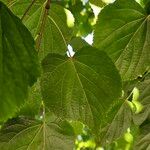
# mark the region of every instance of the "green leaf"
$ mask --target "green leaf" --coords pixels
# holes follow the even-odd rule
[[[75,52],[86,46],[89,46],[89,44],[83,39],[79,37],[76,37],[72,39],[69,44],[70,44]]]
[[[95,5],[101,7],[103,7],[107,4],[102,0],[90,0],[90,4],[91,3]]]
[[[16,149],[23,150],[69,150],[73,149],[74,145],[74,141],[75,137],[74,136],[74,132],[72,126],[66,121],[62,121],[56,122],[55,120],[50,122],[44,121],[38,121],[26,118],[18,118],[8,122],[4,127],[2,127],[0,134],[0,149],[3,150],[18,150]]]
[[[135,144],[134,150],[138,150],[136,149],[141,150],[149,150],[150,148],[150,121],[147,121],[145,124],[140,127],[140,133]]]
[[[137,78],[137,76],[142,74],[147,70],[149,69],[150,65],[150,55],[149,51],[150,47],[150,36],[149,38],[150,30],[150,20],[149,15],[147,15],[145,11],[138,3],[133,0],[116,0],[114,3],[107,6],[102,10],[99,16],[98,21],[95,28],[94,45],[100,50],[102,50],[106,52],[112,59],[115,63],[121,74],[123,79],[126,80],[133,79]]]
[[[72,29],[68,27],[67,20],[67,14],[71,12],[59,5],[51,3],[50,8],[48,14],[44,14],[46,10],[45,9],[45,3],[40,2],[42,1],[37,1],[30,9],[25,17],[24,16],[23,22],[31,32],[34,38],[39,40],[36,41],[36,42],[38,46],[40,59],[42,60],[48,53],[53,52],[59,53],[61,54],[65,54],[67,50],[67,46],[72,36]],[[26,0],[22,1],[22,0],[17,1],[19,2],[13,3],[15,4],[11,6],[11,8],[15,14],[21,17],[22,17],[24,13],[30,5],[32,1]]]
[[[123,136],[123,135],[131,125],[132,121],[132,111],[129,106],[127,101],[125,101],[121,106],[118,111],[115,115],[112,121],[109,125],[105,127],[103,132],[101,134],[101,140],[100,142],[104,145],[109,144]],[[116,108],[112,108],[112,110],[109,115],[111,115]]]
[[[26,97],[27,99],[28,86],[33,84],[36,80],[39,75],[38,65],[37,54],[34,48],[34,41],[30,33],[29,32],[17,17],[13,15],[7,7],[1,2],[0,3],[0,88],[1,86],[0,93],[0,104],[1,102],[0,108],[1,112],[0,113],[0,121],[6,120],[14,115],[14,114],[21,105],[24,104]]]
[[[109,110],[112,105],[117,101],[121,94],[121,82],[119,74],[114,65],[108,56],[103,52],[97,50],[97,49],[90,47],[85,47],[76,52],[73,58],[69,58],[66,56],[55,54],[50,54],[46,57],[42,63],[43,69],[43,74],[41,78],[41,89],[43,97],[45,104],[49,109],[60,117],[76,120],[82,121],[82,122],[87,124],[91,127],[95,126],[95,131],[97,127],[98,129],[100,123],[102,124],[107,120],[106,115],[107,110]]]
[[[139,90],[140,92],[139,102],[142,104],[143,108],[143,110],[139,113],[134,116],[134,121],[137,125],[141,125],[149,116],[150,118],[150,108],[149,110],[150,106],[150,73],[149,76],[147,76],[143,82],[140,82],[135,85]]]
[[[30,116],[34,117],[39,114],[41,105],[42,103],[42,99],[40,87],[40,84],[39,79],[29,90],[29,94],[28,98],[23,106],[21,107],[19,113],[18,111],[18,115],[28,116],[32,117]]]
[[[147,73],[140,78],[142,79],[131,81],[126,81],[128,82],[124,83],[124,85],[123,89],[124,87],[125,96],[126,98],[129,94],[131,95],[128,99],[129,101],[133,101],[132,100],[133,95],[130,94],[135,87],[139,90],[139,95],[138,102],[139,102],[141,106],[142,104],[142,109],[139,113],[135,113],[133,116],[133,120],[136,125],[141,125],[149,116],[150,118],[150,108],[149,110],[150,104],[150,91],[149,93],[150,89],[150,74]],[[135,110],[138,109],[138,107],[137,109],[135,105]]]

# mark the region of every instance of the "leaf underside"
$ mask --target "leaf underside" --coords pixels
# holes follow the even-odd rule
[[[82,121],[92,127],[96,125],[99,129],[99,124],[103,122],[104,123],[107,119],[106,114],[112,105],[117,101],[120,96],[121,92],[121,86],[120,77],[115,67],[111,61],[105,53],[97,50],[97,49],[90,47],[85,47],[80,50],[78,50],[73,58],[68,58],[67,56],[63,56],[56,54],[50,54],[44,59],[42,63],[43,69],[43,74],[41,80],[41,88],[44,102],[47,107],[53,112],[59,116],[65,118]]]
[[[112,59],[114,61],[122,76],[123,80],[135,79],[136,78],[140,75],[142,75],[145,71],[149,69],[150,65],[150,51],[149,53],[150,45],[150,16],[146,14],[145,10],[136,2],[133,0],[116,0],[114,3],[107,6],[102,10],[98,18],[98,20],[95,28],[94,37],[94,44],[97,48],[106,52]]]
[[[62,122],[45,122],[24,118],[16,118],[18,119],[11,120],[1,129],[0,136],[0,149],[7,150],[17,150],[15,149],[24,150],[69,150],[73,149],[74,138],[74,132],[72,126],[67,122],[66,121]]]

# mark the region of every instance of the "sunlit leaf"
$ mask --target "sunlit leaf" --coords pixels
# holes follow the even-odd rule
[[[97,6],[102,7],[106,5],[106,3],[102,0],[90,0],[90,4],[91,3]]]

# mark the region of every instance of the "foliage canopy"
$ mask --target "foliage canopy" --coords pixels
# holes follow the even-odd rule
[[[130,150],[134,149],[141,150],[150,150],[150,87],[150,0],[145,0],[138,1],[132,0],[117,0],[109,4],[109,0],[91,0],[87,1],[77,0],[68,0],[64,1],[50,0],[0,0],[0,104],[0,150],[74,150],[102,150]],[[85,40],[88,36],[93,34],[93,44],[89,45]],[[99,16],[95,11],[99,10]]]

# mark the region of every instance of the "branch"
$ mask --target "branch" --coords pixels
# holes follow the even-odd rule
[[[31,9],[33,5],[36,1],[37,0],[32,0],[32,2],[27,8],[25,11],[25,12],[22,17],[21,20],[23,20],[28,13],[30,9]]]
[[[51,0],[47,0],[46,4],[44,8],[44,12],[42,18],[41,25],[39,31],[38,36],[36,40],[36,46],[38,53],[41,45],[42,37],[44,32],[45,24],[46,26],[46,21],[48,14],[48,12],[50,8],[50,4]]]

